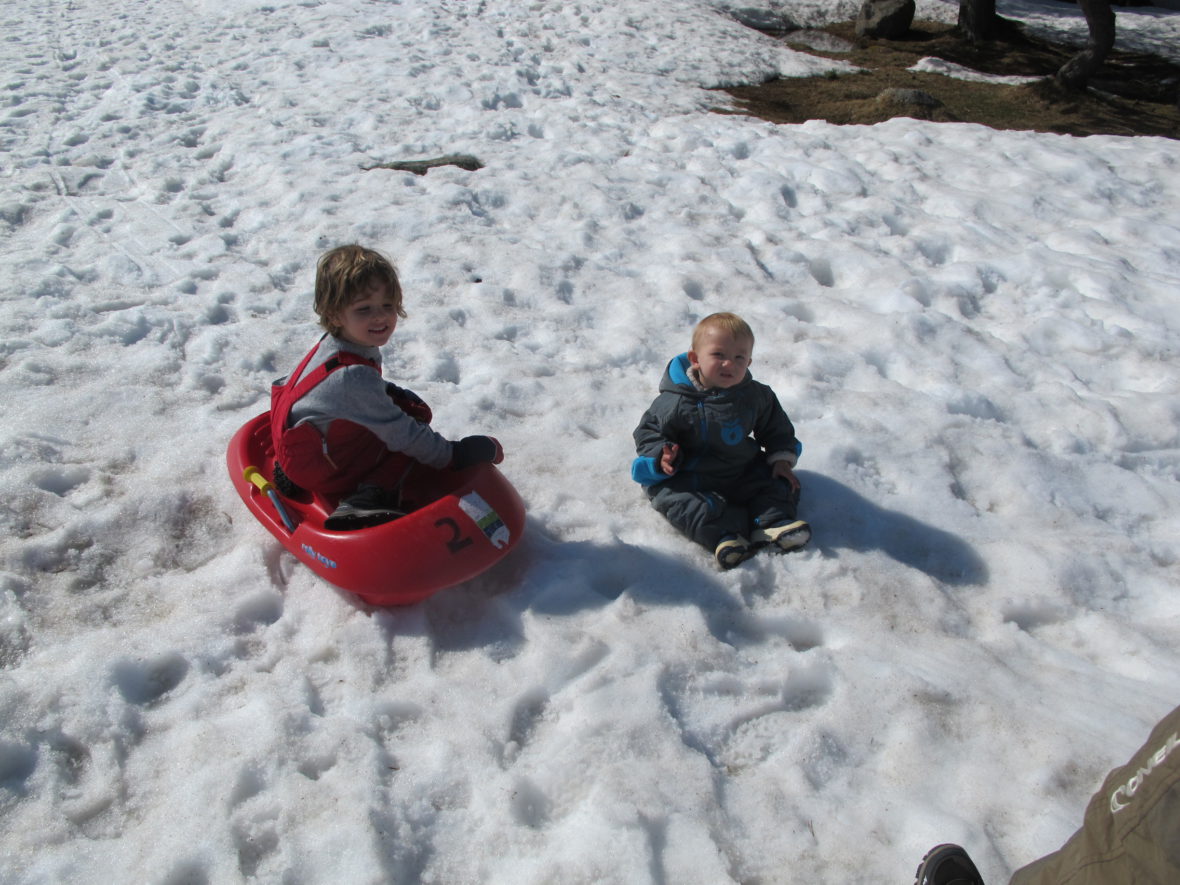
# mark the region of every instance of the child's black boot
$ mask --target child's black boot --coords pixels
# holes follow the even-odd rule
[[[404,515],[404,511],[398,507],[391,494],[377,486],[371,485],[361,485],[358,490],[342,500],[337,508],[324,522],[324,528],[333,531],[347,531],[384,523]]]
[[[716,546],[714,553],[715,559],[721,569],[726,570],[733,568],[753,555],[755,550],[742,535],[730,534],[723,537]]]
[[[789,552],[804,547],[811,539],[811,530],[809,524],[801,520],[794,520],[765,528],[757,528],[754,532],[751,539],[755,546],[774,546],[781,552]]]

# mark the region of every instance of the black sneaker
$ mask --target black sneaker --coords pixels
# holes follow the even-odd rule
[[[781,552],[789,552],[804,547],[811,539],[811,530],[809,524],[801,520],[795,520],[764,528],[756,529],[751,539],[755,546],[774,546]]]
[[[723,537],[716,546],[714,556],[719,566],[724,570],[731,569],[752,556],[755,550],[743,536],[731,534]]]
[[[391,495],[377,486],[365,485],[342,501],[332,514],[325,520],[324,527],[331,531],[348,531],[380,524],[391,521],[406,514],[396,505]]]
[[[286,475],[278,461],[276,460],[273,465],[273,483],[284,497],[295,498],[305,493],[304,490],[297,485]]]
[[[916,872],[915,885],[984,885],[982,877],[964,849],[956,844],[941,844],[930,850],[923,859]]]

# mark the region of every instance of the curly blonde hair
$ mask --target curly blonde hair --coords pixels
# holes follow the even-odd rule
[[[353,244],[337,247],[325,253],[318,261],[313,306],[322,327],[334,335],[341,327],[332,321],[347,307],[364,296],[374,283],[383,283],[388,287],[399,317],[404,318],[407,314],[403,306],[403,293],[395,268],[390,260],[375,250]]]

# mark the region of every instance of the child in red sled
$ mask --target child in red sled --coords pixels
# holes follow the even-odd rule
[[[388,342],[405,311],[401,286],[391,262],[377,251],[350,244],[326,252],[318,262],[313,306],[326,333],[291,375],[276,382],[272,388],[271,426],[276,458],[276,482],[285,480],[309,491],[341,497],[340,505],[324,523],[331,530],[348,530],[390,520],[404,512],[400,492],[403,481],[416,466],[460,469],[482,462],[500,463],[504,457],[500,444],[490,436],[470,436],[453,443],[430,428],[431,410],[418,396],[382,379],[380,348]]]

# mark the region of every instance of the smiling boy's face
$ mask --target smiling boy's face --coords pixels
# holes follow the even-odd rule
[[[396,328],[398,317],[397,305],[387,284],[380,281],[373,281],[360,296],[332,318],[332,324],[339,327],[338,336],[355,344],[380,347],[387,343]]]
[[[688,356],[691,364],[698,372],[701,383],[707,388],[730,388],[744,380],[751,362],[753,344],[752,340],[735,336],[723,329],[711,327],[701,330],[694,350],[689,351]]]

